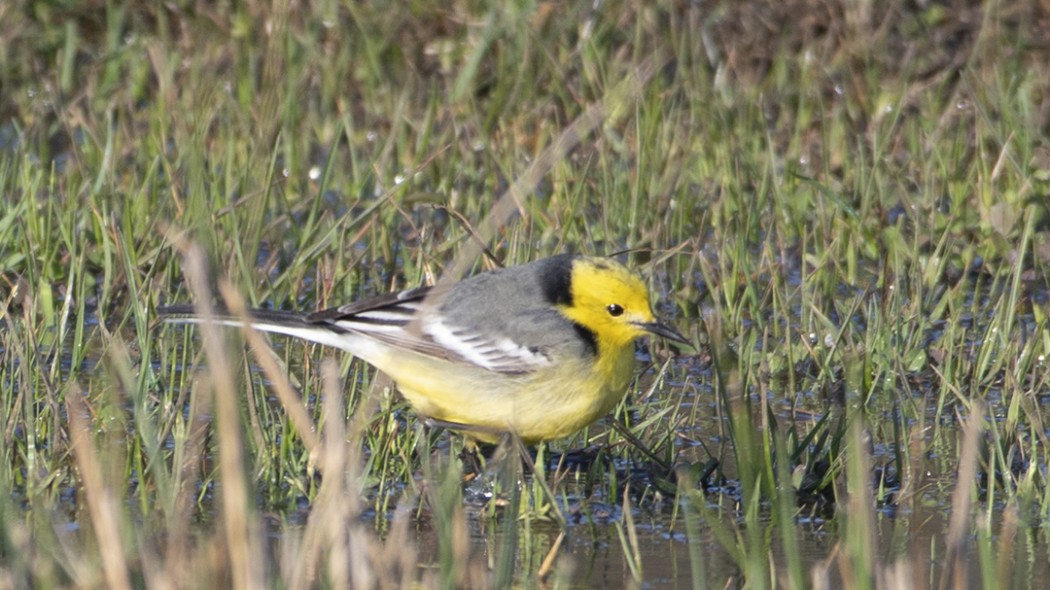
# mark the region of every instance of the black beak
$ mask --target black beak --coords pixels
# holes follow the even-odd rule
[[[692,343],[674,329],[658,322],[644,323],[639,322],[634,325],[650,333],[692,347]]]

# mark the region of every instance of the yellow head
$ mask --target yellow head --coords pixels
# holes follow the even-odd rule
[[[604,258],[576,257],[572,262],[569,285],[571,295],[559,304],[562,313],[581,327],[591,332],[599,345],[620,348],[628,345],[640,336],[650,333],[688,344],[687,340],[672,329],[656,322],[652,310],[648,291],[640,277],[616,261]]]

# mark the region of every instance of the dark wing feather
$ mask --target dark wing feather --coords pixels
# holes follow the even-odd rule
[[[357,316],[369,312],[382,310],[393,311],[406,311],[410,309],[414,311],[418,306],[407,305],[421,302],[429,292],[431,288],[425,286],[406,290],[379,295],[374,297],[315,312],[306,316],[306,320],[310,322],[322,323],[343,320],[353,320]]]
[[[395,347],[438,358],[465,363],[469,361],[435,342],[415,326],[410,325],[416,318],[423,301],[432,289],[426,286],[381,295],[312,313],[305,317],[306,322],[338,331],[350,331],[360,333]]]

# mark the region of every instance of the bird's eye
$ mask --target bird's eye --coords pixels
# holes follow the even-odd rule
[[[624,312],[623,307],[618,304],[610,304],[607,308],[607,310],[611,316],[616,317],[621,316]]]

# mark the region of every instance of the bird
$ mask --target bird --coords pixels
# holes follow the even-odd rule
[[[477,274],[455,283],[440,295],[437,287],[420,287],[386,294],[311,313],[258,309],[249,311],[250,328],[299,338],[349,352],[389,376],[415,412],[433,423],[449,427],[483,443],[496,443],[510,433],[528,445],[569,437],[612,411],[625,396],[635,369],[635,340],[650,334],[689,346],[690,342],[675,329],[655,319],[648,290],[639,275],[612,258],[563,254]],[[191,305],[160,307],[157,314],[172,323],[202,323]],[[220,312],[215,321],[228,326],[243,326],[242,319]]]

